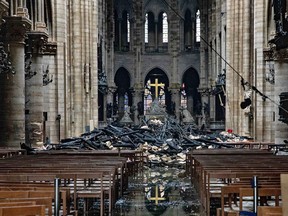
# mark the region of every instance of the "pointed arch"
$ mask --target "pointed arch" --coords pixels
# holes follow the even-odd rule
[[[186,106],[188,111],[193,115],[200,114],[201,112],[201,97],[199,91],[198,93],[198,88],[200,84],[200,78],[198,73],[193,67],[189,67],[184,73],[182,79],[182,97],[185,97],[186,99]]]
[[[185,13],[184,28],[184,41],[185,51],[189,51],[192,50],[193,43],[193,39],[192,24],[193,26],[192,19],[192,15],[190,10],[188,8]]]
[[[151,12],[147,12],[145,15],[145,45],[146,51],[152,50],[155,44],[155,18],[153,13]]]
[[[117,70],[117,71],[114,78],[115,85],[117,86],[117,89],[114,95],[114,103],[112,104],[117,104],[118,109],[118,113],[119,117],[122,117],[124,113],[124,112],[128,107],[132,106],[132,102],[131,83],[131,78],[130,74],[126,68],[122,67]]]
[[[169,113],[169,109],[171,102],[171,96],[168,89],[169,85],[169,79],[166,73],[161,69],[156,67],[156,68],[151,69],[147,74],[145,78],[145,82],[144,101],[144,113],[146,113],[146,111],[150,106],[150,105],[156,97],[159,100],[160,104],[165,105],[168,113]],[[154,86],[157,82],[158,86]]]

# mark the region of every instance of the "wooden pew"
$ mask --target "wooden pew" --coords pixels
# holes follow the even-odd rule
[[[233,183],[229,184],[221,187],[221,209],[224,209],[225,200],[223,199],[226,197],[228,197],[228,203],[231,210],[232,208],[232,197],[234,200],[234,202],[237,206],[237,198],[239,198],[240,188],[251,188],[251,179],[249,178],[245,178]],[[260,177],[262,178],[258,178],[258,187],[265,188],[280,188],[280,184],[279,179],[278,177]]]
[[[4,207],[0,207],[0,216],[12,216],[17,215],[30,216],[32,215],[45,216],[45,206],[43,205],[30,205],[26,206],[16,206]]]
[[[25,206],[32,205],[36,205],[36,201],[31,201],[33,200],[29,201],[24,201],[18,200],[20,201],[6,202],[0,202],[0,207],[4,207],[15,206]]]
[[[214,189],[219,190],[223,186],[235,181],[240,178],[253,178],[253,176],[264,177],[275,177],[280,178],[280,174],[284,173],[288,173],[288,169],[287,165],[288,161],[288,157],[274,155],[270,152],[261,150],[248,149],[244,150],[238,149],[230,149],[226,150],[218,149],[214,151],[207,150],[198,150],[191,152],[191,157],[187,160],[191,165],[191,180],[199,194],[201,202],[208,216],[210,213],[210,198]],[[215,184],[215,180],[223,180]]]
[[[101,197],[101,193],[107,194],[109,201],[109,212],[112,212],[114,203],[118,195],[119,190],[121,196],[128,184],[128,177],[127,162],[126,158],[115,156],[105,156],[87,153],[86,152],[82,154],[55,154],[50,155],[44,154],[19,156],[18,160],[9,159],[9,160],[0,160],[0,189],[2,182],[26,182],[26,184],[45,182],[49,185],[53,184],[54,177],[61,177],[61,175],[66,175],[77,174],[77,181],[94,181],[92,190],[95,196]],[[70,194],[74,199],[91,196],[92,193],[88,194],[84,191],[91,189],[87,187],[85,188],[80,185],[77,185],[76,191],[73,185],[67,184],[72,192]],[[80,175],[87,175],[92,173],[102,173],[102,177],[97,179],[85,178],[80,179]],[[66,186],[65,184],[70,182],[74,183],[74,176],[69,176],[71,177],[61,179],[61,186]],[[118,191],[119,181],[120,183],[120,187]],[[102,182],[102,185],[96,181]],[[131,160],[139,160],[135,158]],[[22,162],[19,164],[19,159]]]
[[[284,215],[282,213],[282,208],[278,206],[279,207],[263,206],[258,206],[257,211],[257,216],[280,216]]]
[[[3,190],[16,191],[18,190],[23,191],[27,190],[28,191],[43,191],[45,192],[45,196],[47,196],[46,191],[51,194],[53,194],[50,196],[54,197],[54,185],[52,185],[48,183],[41,184],[37,183],[33,183],[27,182],[28,183],[20,182],[15,183],[5,182],[0,182],[0,191]],[[70,213],[70,207],[69,209],[70,201],[70,189],[67,187],[61,187],[60,190],[61,199],[62,203],[63,211],[63,215],[66,215]]]
[[[39,191],[12,191],[8,190],[6,191],[2,190],[1,192],[0,190],[0,199],[4,199],[2,200],[9,199],[19,199],[17,200],[24,198],[27,202],[27,198],[35,198],[37,201],[38,197],[40,201],[36,204],[41,203],[42,205],[44,200],[45,202],[45,206],[48,210],[48,215],[51,216],[52,216],[52,200],[53,198],[52,193],[48,193],[46,190],[45,192]],[[45,198],[46,199],[41,199],[41,198]],[[29,201],[33,201],[35,200],[31,200]]]
[[[275,206],[279,206],[279,198],[281,195],[281,188],[258,188],[258,196],[261,197],[271,196],[275,196]],[[253,189],[251,188],[240,188],[239,191],[239,210],[241,211],[243,208],[243,197],[247,197],[248,196],[252,197],[253,195]]]
[[[9,203],[26,202],[35,202],[37,206],[38,205],[42,205],[46,207],[44,208],[49,210],[46,211],[48,211],[48,215],[50,215],[51,210],[48,209],[50,208],[52,208],[52,202],[51,197],[35,197],[33,198],[29,197],[27,198],[10,198],[0,199],[0,206],[1,204],[2,203],[6,203],[11,202]]]

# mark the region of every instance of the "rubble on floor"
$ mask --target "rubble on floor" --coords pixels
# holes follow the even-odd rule
[[[249,138],[226,132],[211,132],[206,130],[202,130],[194,123],[179,124],[174,118],[166,117],[164,122],[156,119],[152,119],[146,122],[142,125],[132,126],[109,125],[102,129],[95,128],[93,131],[85,133],[78,137],[72,137],[61,140],[60,144],[51,144],[47,143],[44,145],[45,150],[72,149],[105,150],[109,149],[113,150],[118,149],[132,149],[143,150],[145,156],[147,156],[149,163],[161,165],[185,164],[185,154],[188,150],[203,148],[233,148],[233,146],[224,144],[224,142],[240,142],[247,141]],[[30,147],[28,151],[32,151]]]

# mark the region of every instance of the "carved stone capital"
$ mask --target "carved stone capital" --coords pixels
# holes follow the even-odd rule
[[[3,24],[4,40],[9,43],[24,43],[27,36],[27,32],[29,32],[31,28],[31,22],[28,18],[24,17],[16,16],[12,16],[14,17],[4,17],[5,21]]]
[[[135,83],[134,86],[135,91],[138,90],[142,90],[143,92],[144,88],[143,83]]]
[[[44,54],[46,43],[47,45],[48,35],[48,34],[44,32],[29,32],[27,41],[28,49],[32,54]]]
[[[202,95],[200,96],[209,96],[210,94],[210,89],[208,88],[198,88],[198,92]]]
[[[179,83],[171,83],[169,87],[168,88],[169,92],[170,90],[171,95],[176,95],[180,94],[181,90],[181,84]]]
[[[269,61],[288,61],[288,49],[284,49],[276,50],[273,46],[272,48],[268,48],[264,49],[263,53],[264,57],[264,60]]]
[[[56,55],[57,51],[57,46],[56,42],[47,42],[49,43],[45,43],[43,49],[43,54],[46,55]]]
[[[114,94],[116,92],[117,88],[116,86],[108,86],[108,94]]]

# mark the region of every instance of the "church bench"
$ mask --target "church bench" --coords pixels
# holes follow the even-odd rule
[[[0,207],[16,206],[25,206],[32,205],[36,205],[36,201],[31,201],[33,200],[29,201],[25,201],[17,200],[16,201],[8,202],[1,202],[0,200]]]
[[[17,215],[30,216],[32,215],[45,216],[45,206],[43,205],[30,205],[26,206],[16,206],[4,207],[0,207],[0,216],[8,216]]]
[[[266,187],[268,188],[258,188],[258,196],[261,197],[274,196],[275,198],[275,206],[279,206],[279,198],[281,195],[281,188],[270,188]],[[253,197],[253,189],[251,188],[240,188],[239,191],[239,210],[241,211],[243,208],[243,197]]]
[[[18,178],[27,181],[44,181],[49,179],[60,178],[63,182],[68,180],[72,180],[72,184],[70,187],[71,191],[69,192],[73,195],[73,200],[77,200],[79,194],[84,191],[90,191],[90,195],[87,198],[91,197],[92,191],[93,191],[94,196],[99,198],[98,195],[104,192],[107,194],[110,203],[109,208],[112,212],[112,207],[115,200],[115,195],[113,194],[115,182],[111,178],[111,174],[115,171],[110,168],[110,172],[108,169],[105,169],[106,175],[106,188],[103,187],[103,171],[95,170],[89,170],[89,172],[80,172],[76,173],[77,170],[69,173],[65,172],[53,174],[49,173],[49,175],[46,173],[32,173],[4,174],[0,175],[0,179],[6,178],[5,180],[13,178],[13,179]],[[101,179],[102,182],[101,185],[97,184],[90,184],[88,189],[88,183],[92,179]],[[63,210],[65,210],[66,202],[62,196],[63,206]],[[30,194],[39,193],[38,191],[31,191]],[[74,202],[74,210],[77,210],[76,202]],[[81,197],[83,198],[84,196],[82,193]],[[66,187],[70,186],[67,183]],[[44,193],[48,193],[45,190]],[[0,192],[1,194],[1,189]]]
[[[99,190],[103,190],[110,202],[109,211],[112,211],[112,205],[119,195],[118,190],[122,196],[124,190],[128,183],[127,159],[122,157],[116,156],[115,157],[107,156],[83,155],[57,155],[59,154],[51,155],[40,154],[42,155],[25,156],[21,156],[21,164],[15,160],[6,160],[0,161],[0,185],[1,181],[20,182],[30,182],[39,183],[44,181],[49,184],[53,184],[53,180],[61,175],[74,173],[82,174],[89,173],[102,172],[103,176],[103,182],[102,189],[101,188],[100,184],[94,184],[94,192],[99,194]],[[73,183],[72,179],[61,179],[61,185],[69,185],[69,181]],[[84,196],[80,192],[76,192],[75,195]],[[71,185],[72,191],[71,196],[74,198],[73,192],[75,191]],[[85,181],[89,182],[92,179],[83,179],[83,183]],[[118,189],[119,182],[121,187]],[[78,185],[79,190],[81,185]],[[98,188],[95,186],[98,185]]]
[[[46,184],[41,184],[41,186],[34,183],[28,183],[26,184],[22,182],[21,184],[15,183],[14,184],[8,183],[2,184],[0,181],[0,191],[6,191],[4,190],[15,191],[33,191],[37,191],[37,196],[40,195],[39,191],[42,191],[44,197],[49,196],[46,194],[50,194],[50,197],[55,197],[54,190],[55,190],[54,185],[48,184],[45,187],[44,185]],[[60,191],[61,200],[63,212],[63,215],[65,215],[69,214],[70,208],[69,209],[70,197],[70,189],[66,187],[66,188],[61,186]],[[30,195],[30,197],[34,197],[32,196]]]
[[[94,156],[98,158],[102,157],[104,161],[107,160],[114,159],[118,157],[126,158],[126,162],[132,164],[132,172],[129,172],[129,174],[133,174],[137,172],[138,172],[139,167],[142,171],[143,170],[144,158],[143,151],[139,150],[117,150],[119,151],[113,150],[81,150],[77,151],[69,150],[53,150],[49,151],[42,151],[38,153],[42,155],[48,154],[48,155],[73,156]]]
[[[201,202],[206,212],[209,214],[210,210],[210,198],[214,189],[219,189],[222,182],[224,186],[241,178],[253,178],[253,176],[279,178],[281,173],[288,173],[287,163],[288,159],[287,157],[280,156],[276,156],[268,152],[261,150],[248,152],[240,150],[228,149],[230,150],[217,150],[209,152],[205,150],[199,154],[198,150],[195,155],[193,150],[190,159],[186,160],[193,165],[191,165],[191,180],[199,194]],[[222,180],[217,184],[215,184],[215,180]]]
[[[234,184],[231,184],[224,186],[221,187],[221,208],[224,208],[225,198],[226,196],[228,199],[228,203],[231,209],[232,199],[232,194],[234,197],[234,203],[236,203],[236,199],[238,195],[239,197],[240,188],[251,188],[251,184],[249,183],[245,184],[245,183],[240,184],[236,183],[232,183]],[[258,180],[258,187],[261,188],[280,188],[280,182],[276,181],[277,182],[272,182],[272,181],[268,183],[266,182],[260,183],[260,180]]]
[[[260,216],[280,216],[284,215],[282,213],[282,207],[276,206],[275,207],[269,206],[258,206],[257,209],[257,215]]]
[[[46,208],[48,208],[48,212],[49,216],[53,215],[52,214],[52,201],[54,197],[52,192],[47,191],[41,192],[43,191],[21,191],[1,190],[0,193],[0,199],[4,199],[2,200],[9,199],[13,199],[18,198],[16,199],[23,198],[34,198],[36,199],[45,198],[41,201],[45,200]],[[43,204],[42,202],[41,204]]]

